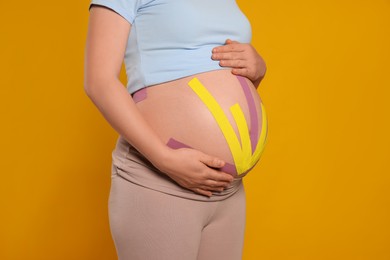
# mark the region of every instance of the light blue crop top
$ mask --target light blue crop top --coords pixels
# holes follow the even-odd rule
[[[241,11],[234,0],[91,0],[90,6],[94,4],[106,6],[120,15],[132,25],[126,48],[124,59],[128,81],[126,86],[130,94],[142,88],[203,72],[220,69],[219,62],[211,59],[211,53],[213,48],[224,44],[228,38],[244,43],[250,43],[252,34],[249,21]]]

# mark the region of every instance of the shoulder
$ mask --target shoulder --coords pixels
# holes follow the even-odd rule
[[[96,5],[99,6],[103,6],[115,12],[124,18],[131,24],[134,22],[137,13],[139,9],[153,3],[156,0],[91,0],[90,4],[89,5],[89,10],[90,10],[92,6]]]

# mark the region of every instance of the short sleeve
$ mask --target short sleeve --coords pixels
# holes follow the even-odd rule
[[[124,18],[131,24],[133,24],[138,7],[138,1],[140,0],[91,0],[89,7],[89,11],[93,4],[94,5],[99,5],[104,6],[114,11],[120,15]]]

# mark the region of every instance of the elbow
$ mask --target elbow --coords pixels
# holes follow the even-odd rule
[[[84,92],[90,99],[92,95],[92,90],[93,88],[89,85],[85,85],[84,83]]]
[[[83,85],[85,94],[89,97],[91,97],[96,90],[105,82],[106,82],[108,78],[106,74],[91,68],[87,67],[86,66],[84,73],[84,78]]]
[[[118,73],[116,73],[108,68],[104,67],[101,68],[95,65],[88,65],[86,62],[84,69],[83,88],[86,95],[90,98],[92,98],[97,95],[100,95],[101,91],[108,87],[112,86],[117,81],[119,81]]]
[[[84,82],[84,91],[86,95],[90,98],[93,98],[100,88],[108,85],[110,83],[103,79],[102,78],[92,77],[85,77]]]
[[[90,97],[92,96],[93,89],[96,88],[96,80],[91,79],[91,77],[89,77],[85,76],[84,79],[84,91],[87,96]]]
[[[94,76],[96,77],[85,77],[84,82],[84,91],[86,94],[90,99],[94,99],[98,96],[105,95],[102,93],[105,93],[105,89],[111,88],[120,80],[113,77],[105,77],[107,76],[102,77],[98,76],[99,77]]]

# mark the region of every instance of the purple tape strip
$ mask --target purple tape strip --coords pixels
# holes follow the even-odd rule
[[[259,136],[258,129],[259,131],[259,124],[257,116],[257,112],[254,100],[247,82],[246,81],[244,77],[240,76],[237,75],[237,77],[242,87],[242,88],[247,100],[250,116],[251,124],[250,135],[252,150],[252,154],[254,153],[258,142]],[[262,129],[262,126],[260,126],[260,129]]]
[[[191,149],[193,148],[189,146],[176,140],[172,138],[170,138],[167,143],[167,146],[173,149],[187,148],[191,148]],[[222,171],[230,174],[234,176],[238,176],[237,175],[236,167],[232,164],[228,163],[225,163],[224,167],[218,168]]]
[[[134,93],[133,94],[132,96],[135,103],[137,103],[147,98],[147,92],[146,88],[143,88],[139,90]]]

